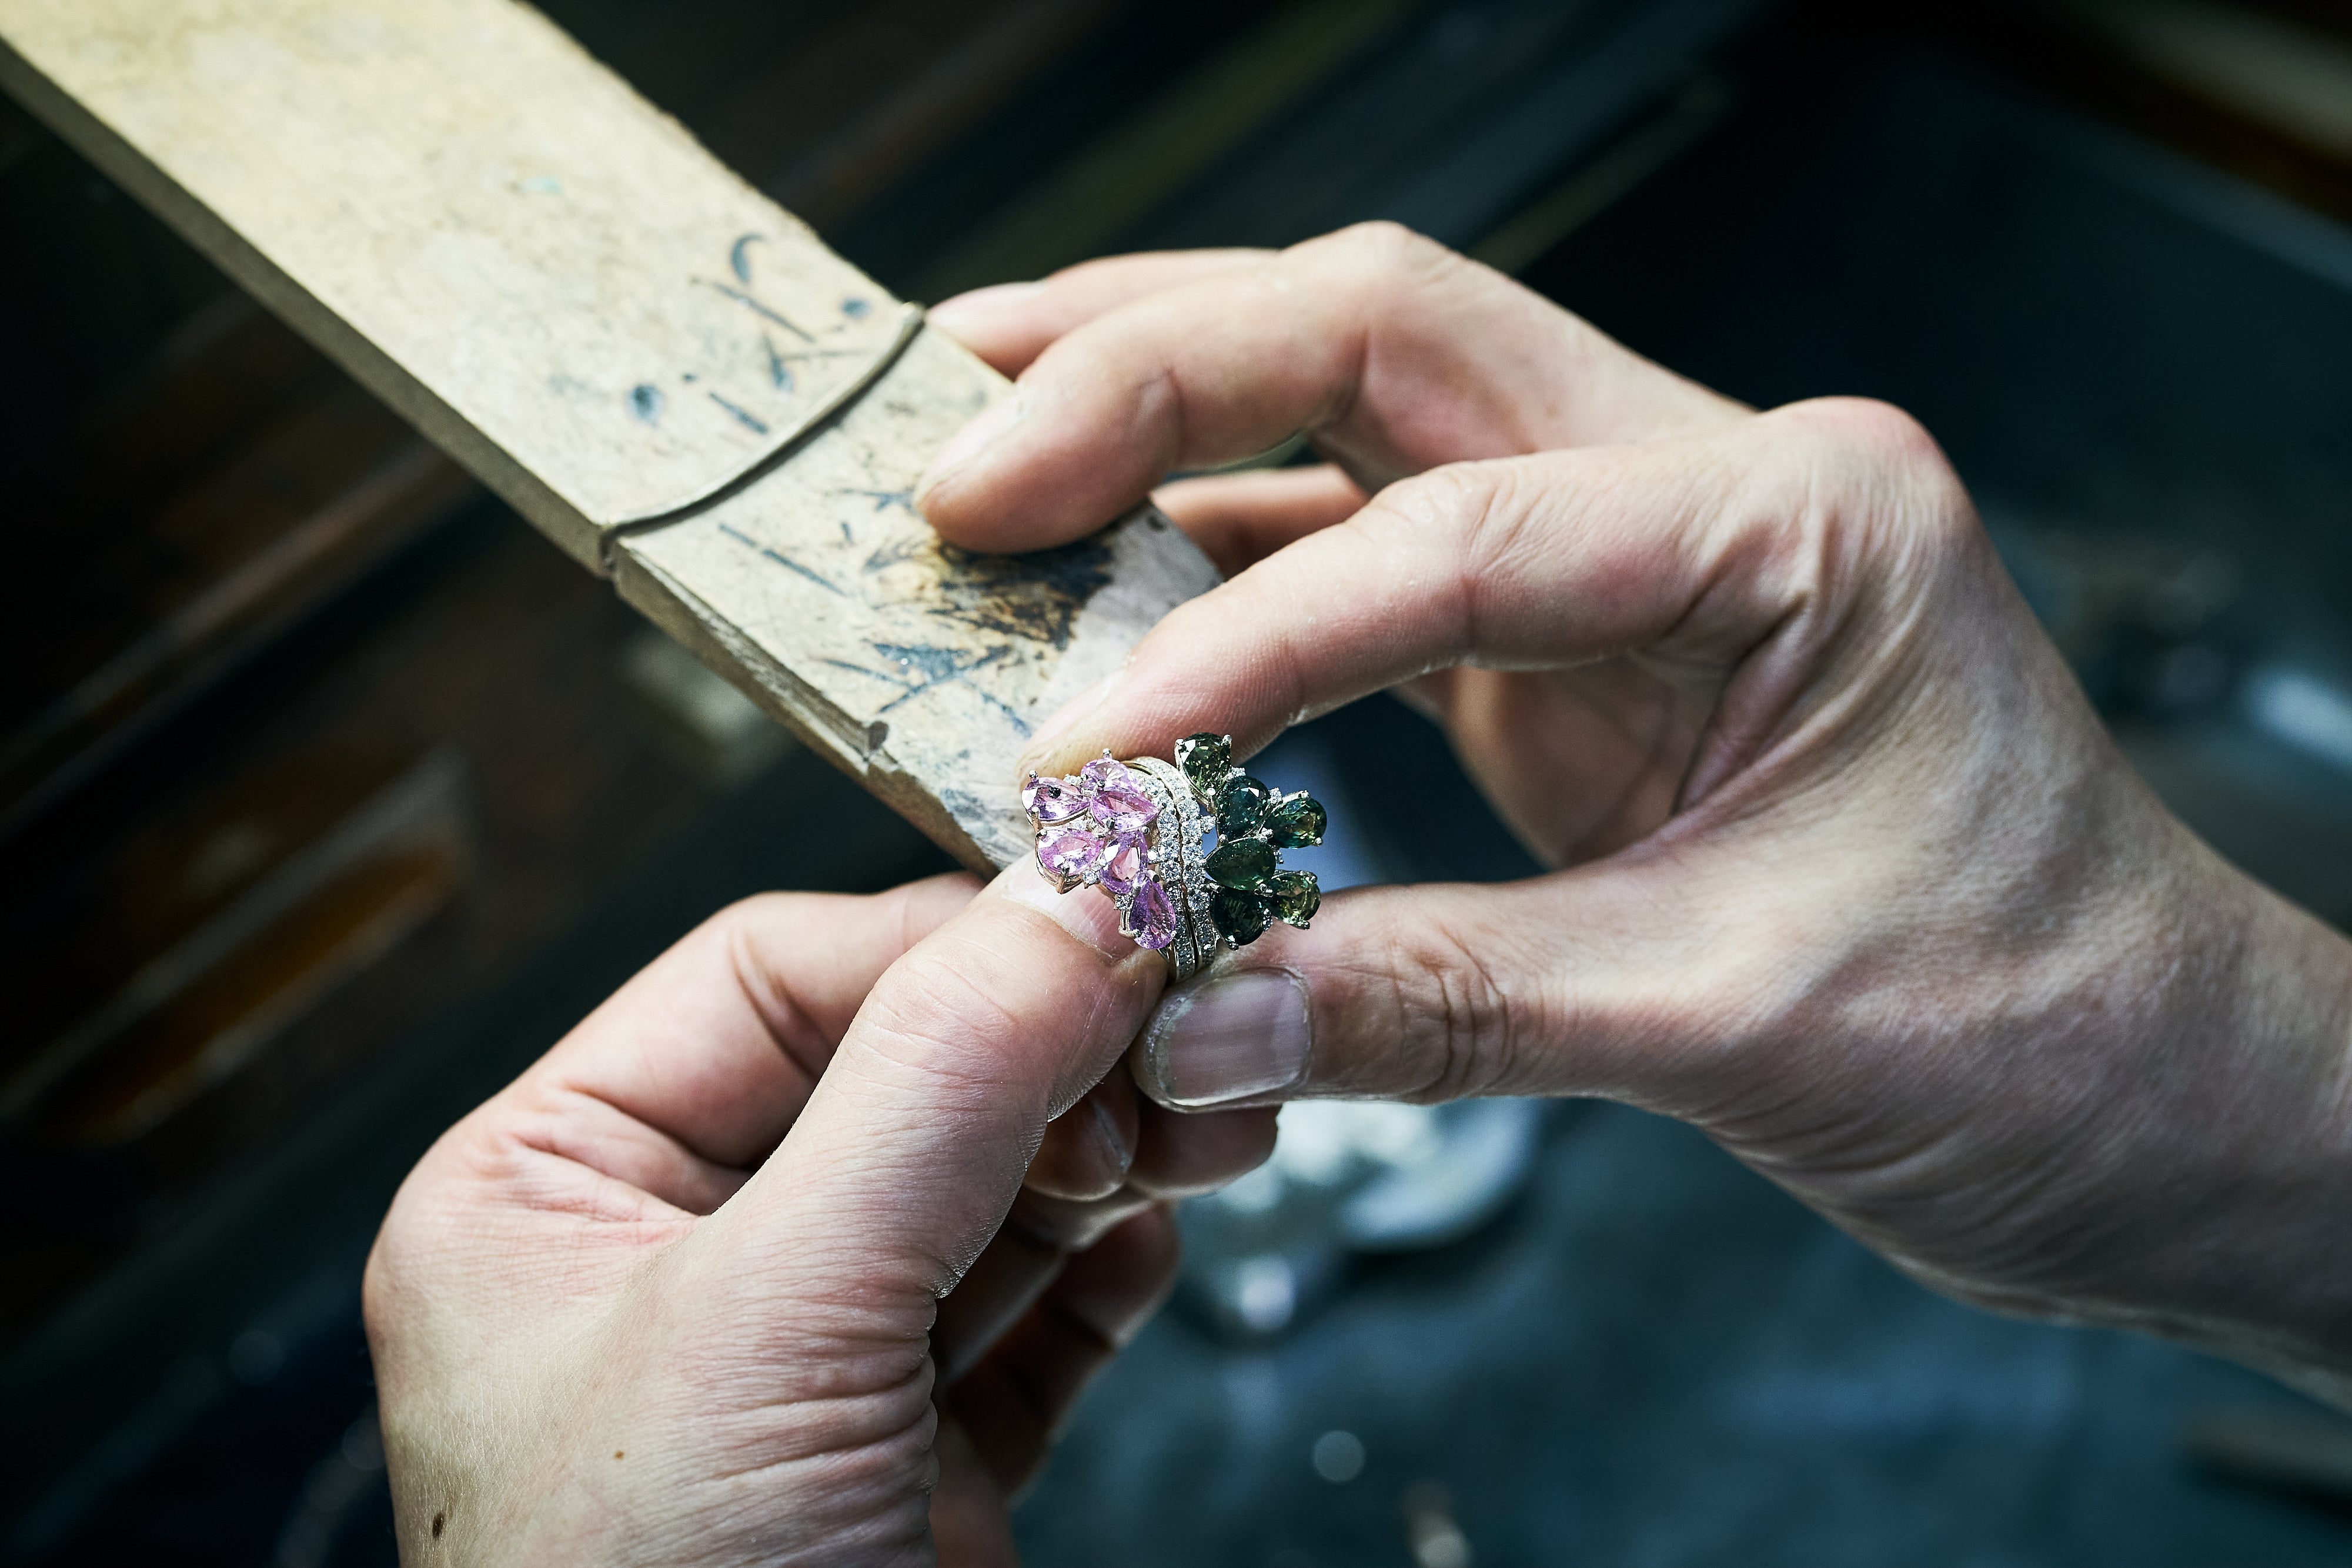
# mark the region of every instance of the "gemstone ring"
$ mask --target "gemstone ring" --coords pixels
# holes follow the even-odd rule
[[[1153,757],[1118,761],[1108,752],[1070,777],[1025,777],[1020,793],[1036,834],[1036,863],[1065,894],[1082,886],[1098,886],[1120,909],[1122,934],[1166,956],[1178,980],[1200,971],[1221,946],[1237,948],[1260,937],[1276,919],[1306,930],[1320,902],[1314,873],[1281,869],[1278,851],[1320,844],[1328,821],[1323,806],[1303,791],[1280,794],[1233,763],[1230,737],[1203,733],[1177,742],[1172,763]]]

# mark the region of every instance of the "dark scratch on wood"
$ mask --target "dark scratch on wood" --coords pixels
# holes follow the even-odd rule
[[[694,281],[715,290],[751,309],[763,318],[789,330],[804,342],[814,343],[815,340],[813,335],[771,307],[743,290],[713,279],[697,277]]]
[[[910,517],[919,516],[914,506],[912,486],[896,490],[881,490],[860,488],[852,488],[835,491],[836,495],[863,497],[875,501],[874,510],[878,513],[894,507],[903,510]]]
[[[975,655],[963,650],[922,644],[909,645],[876,643],[868,645],[903,674],[841,659],[826,658],[824,664],[898,687],[901,693],[876,712],[885,715],[935,689],[951,685],[961,686],[1001,713],[1024,737],[1031,731],[1026,720],[1007,705],[968,678],[971,674],[1012,655],[1013,649],[1000,645]]]
[[[1106,537],[1099,535],[1073,544],[1019,556],[986,555],[964,550],[934,538],[908,541],[874,552],[862,569],[868,577],[906,561],[918,561],[928,569],[928,613],[978,631],[1067,649],[1078,612],[1110,580],[1113,551]]]
[[[748,286],[751,281],[749,248],[753,243],[764,243],[766,235],[752,231],[740,236],[730,246],[730,268],[740,282]]]
[[[719,526],[721,533],[836,595],[849,597],[845,591],[818,572],[746,535],[730,526],[723,523]]]
[[[752,432],[764,435],[770,433],[770,426],[763,421],[714,391],[707,391],[706,395],[715,403]]]

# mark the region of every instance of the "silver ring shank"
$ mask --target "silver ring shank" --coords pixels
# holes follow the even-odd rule
[[[1125,765],[1148,779],[1160,798],[1160,811],[1154,827],[1152,843],[1160,881],[1168,890],[1178,915],[1178,936],[1167,950],[1176,980],[1185,980],[1207,965],[1223,941],[1209,915],[1210,889],[1202,841],[1209,831],[1202,810],[1181,771],[1170,762],[1150,757],[1129,759]]]

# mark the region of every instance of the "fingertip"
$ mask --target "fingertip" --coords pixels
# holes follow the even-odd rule
[[[1146,1101],[1139,1108],[1136,1151],[1129,1171],[1129,1189],[1165,1201],[1218,1191],[1263,1164],[1273,1153],[1277,1133],[1278,1107],[1271,1105],[1232,1110],[1177,1111]]]
[[[985,286],[959,293],[929,308],[926,319],[985,358],[984,346],[1027,313],[1021,308],[1033,303],[1046,288],[1042,281],[1017,281]]]
[[[938,451],[915,487],[914,503],[934,528],[953,541],[984,549],[984,542],[960,536],[973,520],[972,508],[961,503],[968,496],[985,492],[990,451],[1029,415],[1029,398],[1017,387],[985,408],[957,430]]]
[[[1027,1188],[1048,1196],[1079,1202],[1109,1197],[1124,1185],[1136,1152],[1139,1121],[1138,1101],[1131,1082],[1115,1071],[1065,1113],[1049,1124],[1024,1183]]]

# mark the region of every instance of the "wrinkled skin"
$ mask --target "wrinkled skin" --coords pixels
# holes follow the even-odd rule
[[[2352,1363],[2352,1295],[2336,1219],[2352,1199],[2352,954],[2341,937],[2230,869],[2168,815],[2124,765],[2007,580],[1934,442],[1895,409],[1840,399],[1756,413],[1653,367],[1517,286],[1401,231],[1374,225],[1290,249],[1119,258],[944,305],[934,317],[1021,383],[943,454],[919,502],[944,536],[981,549],[1028,549],[1081,537],[1181,468],[1217,465],[1307,433],[1327,466],[1185,481],[1159,495],[1232,580],[1169,617],[1120,673],[1039,732],[1041,771],[1229,729],[1244,754],[1303,716],[1391,687],[1436,718],[1502,815],[1555,871],[1515,886],[1354,889],[1163,998],[1164,965],[1118,936],[1107,900],[1058,896],[1025,865],[981,891],[950,877],[867,900],[774,894],[715,916],[435,1146],[401,1190],[370,1263],[365,1298],[404,1560],[413,1563],[1000,1565],[1013,1561],[1004,1510],[1082,1385],[1165,1293],[1175,1261],[1164,1200],[1232,1178],[1270,1148],[1273,1103],[1311,1095],[1601,1094],[1683,1117],[1918,1277],[2000,1309],[2133,1324],[2219,1347],[2341,1397]],[[1241,991],[1296,999],[1280,1030],[1233,1027]]]
[[[1259,1162],[1272,1145],[1271,1112],[1181,1118],[1140,1100],[1113,1065],[1161,986],[1162,963],[1118,936],[1108,900],[1058,898],[1032,870],[1015,869],[977,897],[969,878],[940,878],[873,898],[769,894],[722,912],[637,977],[517,1082],[438,1141],[401,1190],[371,1258],[364,1295],[403,1558],[407,1563],[1003,1565],[1014,1562],[1003,1501],[1034,1469],[1076,1394],[1166,1293],[1177,1256],[1166,1199],[1217,1185]]]
[[[1929,435],[1895,408],[1842,398],[1755,413],[1660,370],[1510,281],[1402,230],[1371,225],[1276,253],[1125,256],[949,303],[934,318],[1020,382],[1016,397],[944,452],[919,501],[942,535],[978,549],[1028,549],[1074,538],[1141,498],[1168,471],[1225,465],[1305,433],[1328,465],[1183,480],[1158,496],[1231,580],[1164,620],[1119,674],[1047,725],[1029,765],[1155,750],[1197,729],[1230,730],[1244,754],[1300,719],[1389,687],[1432,715],[1502,816],[1554,872],[1515,886],[1361,889],[1327,899],[1311,932],[1276,931],[1162,1003],[1134,1061],[1146,1090],[1170,1103],[1255,1104],[1303,1096],[1602,1095],[1684,1118],[1911,1273],[1966,1300],[2021,1312],[2132,1324],[2214,1345],[2326,1389],[2352,1364],[2352,1266],[2337,1240],[2352,1195],[2352,950],[2340,936],[2230,868],[2168,814],[2123,761],[1996,559],[1969,498]],[[1220,1001],[1286,978],[1303,988],[1304,1040],[1277,1082],[1216,1069]]]

